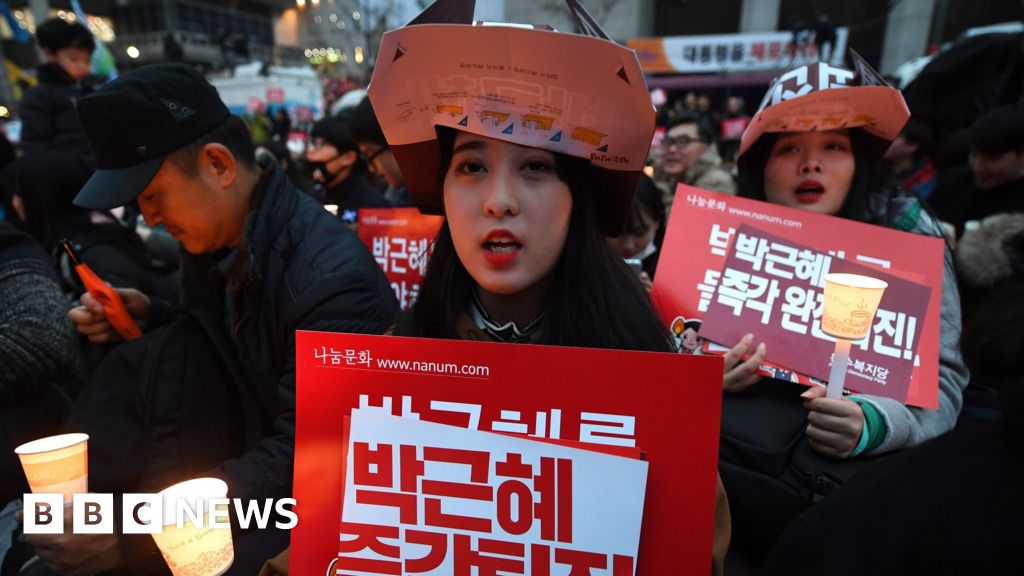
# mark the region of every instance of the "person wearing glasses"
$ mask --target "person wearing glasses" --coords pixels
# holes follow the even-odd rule
[[[722,159],[714,143],[714,128],[696,112],[684,112],[669,123],[662,141],[662,169],[667,179],[670,197],[674,196],[677,184],[684,184],[703,189],[736,195],[736,183],[733,177],[722,165]]]

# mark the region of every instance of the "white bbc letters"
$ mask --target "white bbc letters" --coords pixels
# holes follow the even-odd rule
[[[246,500],[222,498],[183,498],[164,501],[162,494],[128,493],[122,496],[120,531],[125,534],[160,534],[166,525],[183,526],[190,523],[201,528],[208,513],[209,528],[231,529],[231,508],[236,512],[241,528],[267,529],[274,512],[281,518],[273,524],[279,529],[290,529],[296,526],[298,518],[293,509],[296,504],[295,498],[282,499]],[[114,495],[107,493],[88,493],[74,494],[71,504],[65,505],[62,494],[30,494],[23,495],[24,534],[65,534],[65,518],[70,515],[71,530],[66,533],[87,534],[114,534],[116,529]],[[615,432],[622,433],[622,428],[616,428]]]
[[[212,498],[208,500],[209,512],[209,528],[220,529],[230,529],[230,500],[227,498]]]
[[[23,499],[24,505],[24,534],[62,534],[64,530],[64,503],[62,494],[25,494]]]
[[[78,493],[73,495],[72,517],[73,521],[73,532],[79,534],[114,534],[114,523],[113,519],[114,513],[113,494]]]
[[[153,534],[162,532],[163,500],[159,494],[124,494],[122,501],[122,532],[126,534]]]
[[[275,509],[278,515],[287,518],[287,522],[275,522],[275,527],[278,529],[292,529],[297,525],[298,519],[297,514],[291,509],[284,507],[290,505],[292,509],[296,504],[296,500],[292,498],[286,498],[277,501],[275,505]]]

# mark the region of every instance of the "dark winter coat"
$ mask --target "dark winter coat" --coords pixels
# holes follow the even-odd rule
[[[241,363],[258,394],[276,416],[272,432],[243,457],[223,463],[217,471],[228,482],[233,498],[284,498],[291,495],[295,423],[295,330],[381,334],[391,325],[398,310],[394,294],[380,268],[358,238],[313,200],[295,189],[275,166],[266,172],[254,192],[253,207],[245,226],[243,238],[233,262],[227,284],[230,331],[238,347]],[[200,291],[211,288],[207,281]]]
[[[378,190],[368,184],[361,174],[353,173],[337,185],[325,191],[325,203],[338,205],[338,218],[347,224],[356,224],[358,218],[357,213],[359,209],[368,208],[388,208],[392,206]]]
[[[291,497],[295,443],[296,393],[295,330],[377,334],[387,331],[399,309],[394,294],[380,268],[356,236],[308,195],[298,191],[272,161],[261,165],[262,175],[253,192],[252,208],[244,226],[241,245],[227,254],[186,255],[181,262],[183,306],[200,309],[224,318],[237,350],[244,377],[261,410],[272,415],[272,423],[252,449],[203,475],[224,478],[232,498],[259,500]],[[121,537],[122,554],[132,574],[166,574],[150,538]],[[169,303],[153,300],[151,324],[160,324],[175,317]],[[279,547],[241,553],[236,542],[236,562],[252,555],[260,556],[260,561],[278,552]]]
[[[84,130],[76,113],[76,100],[88,94],[58,64],[50,63],[38,67],[39,84],[28,91],[23,98],[21,104],[22,129],[21,144],[26,152],[37,150],[54,150],[65,154],[84,167],[92,169],[95,165]]]
[[[834,496],[800,516],[783,535],[760,574],[793,576],[940,575],[1016,573],[1024,563],[1024,547],[1020,546],[1024,525],[1024,446],[1020,437],[1012,435],[1008,421],[987,421],[964,426],[939,439],[863,470]]]

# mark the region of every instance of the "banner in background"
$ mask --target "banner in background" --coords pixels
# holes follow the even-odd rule
[[[645,73],[715,73],[728,72],[781,71],[791,67],[805,65],[823,58],[836,66],[842,63],[848,36],[848,28],[837,28],[835,45],[830,47],[827,54],[820,54],[812,36],[808,38],[803,35],[794,42],[794,32],[765,32],[761,33],[706,35],[660,37],[628,40],[627,45],[635,50]]]

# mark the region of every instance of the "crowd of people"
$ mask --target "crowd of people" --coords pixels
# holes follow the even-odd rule
[[[82,85],[94,43],[87,28],[55,19],[38,26],[37,39],[46,57],[37,87],[24,96],[21,152],[0,161],[0,362],[0,509],[11,511],[28,488],[12,449],[20,443],[77,426],[95,426],[89,458],[111,458],[110,470],[132,468],[131,474],[98,474],[89,488],[118,493],[153,490],[198,473],[226,480],[232,497],[259,499],[291,497],[296,413],[295,330],[309,330],[678,353],[679,349],[649,300],[677,184],[681,184],[944,240],[939,365],[935,411],[868,394],[826,398],[824,391],[762,376],[756,371],[769,352],[755,333],[734,343],[724,358],[722,423],[712,558],[712,572],[787,574],[906,573],[948,574],[1001,571],[1024,562],[1024,474],[1020,354],[1024,287],[1024,106],[993,102],[938,140],[932,126],[907,112],[903,96],[854,54],[847,81],[768,98],[752,113],[734,96],[715,114],[708,95],[690,94],[615,127],[617,140],[637,143],[624,155],[640,160],[624,169],[552,138],[532,141],[483,128],[374,114],[384,97],[400,98],[417,85],[391,69],[374,75],[369,96],[316,122],[300,156],[285,145],[291,122],[282,115],[257,147],[251,127],[230,112],[204,77],[186,64],[142,66],[95,90]],[[1,575],[162,574],[164,561],[148,535],[20,535],[16,529],[0,534]],[[354,233],[360,208],[415,206],[445,215],[418,299],[402,314],[386,277]],[[177,383],[188,369],[231,374],[203,391],[226,412],[224,442],[204,447],[175,422],[154,433],[153,414],[174,414],[175,406],[146,406],[131,382],[143,374]],[[234,574],[287,575],[287,531],[236,531]],[[83,288],[60,245],[64,238],[118,293],[145,337],[124,343],[99,301]],[[810,103],[837,90],[849,91],[840,111],[852,120],[839,129],[778,129],[761,119],[793,115],[791,102]],[[198,365],[167,361],[176,337],[220,353],[202,355]],[[863,121],[880,91],[896,106],[884,121]],[[104,441],[131,446],[139,462],[117,463]],[[816,472],[813,485],[789,478],[795,461]],[[428,137],[414,144],[400,134],[417,120]],[[584,50],[579,35],[557,33],[565,50]],[[648,98],[641,81],[612,99]],[[167,466],[167,450],[203,451]],[[647,154],[657,121],[664,136]]]

